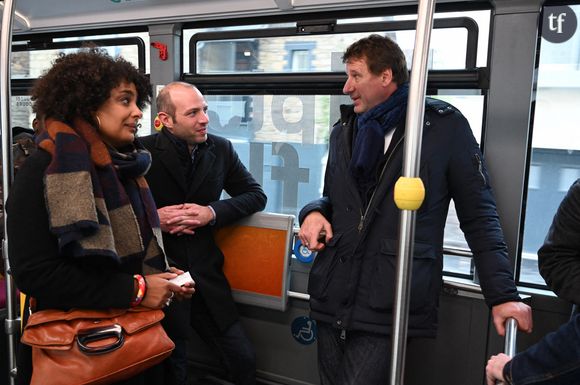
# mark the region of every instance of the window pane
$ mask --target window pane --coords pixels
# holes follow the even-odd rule
[[[32,102],[29,95],[24,96],[11,96],[11,127],[19,126],[26,128],[32,128],[32,122],[35,116],[32,111]],[[148,104],[143,111],[143,117],[140,122],[142,127],[137,134],[138,136],[149,135],[151,132],[151,108]]]
[[[32,112],[32,101],[30,100],[30,96],[11,96],[11,116],[10,114],[11,121],[11,127],[17,126],[27,128],[32,128],[32,122],[35,117]]]
[[[446,101],[459,109],[468,121],[477,142],[481,143],[483,116],[484,97],[478,94],[479,90],[472,91],[473,94],[459,94],[462,93],[470,93],[466,90],[456,91],[450,90],[446,90],[444,94],[437,95],[433,97]],[[459,222],[453,201],[451,201],[445,227],[444,236],[444,247],[466,252],[471,251],[459,226]],[[444,255],[444,271],[472,276],[472,260],[470,257],[460,256]]]
[[[451,273],[463,275],[471,277],[473,276],[473,261],[472,257],[469,257],[444,254],[444,264],[443,269],[445,273]]]
[[[299,210],[307,203],[321,196],[328,148],[329,128],[338,118],[338,105],[350,102],[347,96],[311,95],[207,95],[206,99],[209,106],[210,132],[231,139],[242,161],[254,176],[263,186],[268,197],[266,211],[298,215]]]
[[[54,61],[60,53],[69,53],[78,51],[79,49],[73,48],[68,49],[17,51],[12,52],[12,60],[11,77],[17,79],[33,79],[38,77],[45,71],[49,69]],[[107,46],[103,47],[112,57],[121,56],[138,67],[138,46]],[[54,42],[76,41],[83,40],[130,37],[139,37],[145,42],[145,47],[149,47],[149,37],[148,33],[132,33],[130,34],[102,35],[95,36],[75,37],[54,39]],[[146,57],[146,72],[149,72],[149,49],[145,49]]]
[[[239,26],[218,27],[212,28],[188,29],[183,29],[183,44],[182,49],[183,53],[182,57],[183,61],[183,67],[186,73],[187,71],[188,73],[190,66],[189,60],[190,56],[189,43],[193,35],[197,33],[208,32],[234,31],[253,30],[265,29],[274,28],[280,28],[295,27],[297,23],[278,23],[276,24],[263,24]]]
[[[575,34],[567,41],[560,43],[552,43],[543,38],[541,44],[533,127],[531,166],[529,178],[523,242],[522,265],[520,271],[520,281],[530,283],[545,284],[537,269],[537,252],[543,242],[558,206],[571,185],[580,175],[580,132],[577,126],[576,112],[580,98],[580,35],[577,29]],[[580,20],[580,5],[569,6],[576,13],[576,18]],[[544,7],[544,17],[550,13],[551,7]]]
[[[37,78],[52,66],[53,61],[62,53],[66,54],[76,52],[80,49],[71,48],[69,49],[48,50],[13,52],[12,61],[12,78]],[[111,56],[122,56],[127,60],[138,66],[137,53],[139,49],[135,46],[123,46],[121,47],[105,47]]]
[[[299,210],[307,203],[322,196],[322,192],[330,128],[339,118],[339,104],[350,103],[348,96],[322,95],[208,95],[206,98],[209,106],[210,132],[231,139],[242,161],[264,188],[268,197],[267,211],[298,215]],[[469,120],[475,136],[479,140],[481,132],[483,105],[483,95],[439,95],[438,98],[443,99],[459,108]],[[456,214],[452,203],[449,213],[445,233],[445,246],[463,250],[469,250],[459,226]],[[464,257],[454,257],[448,263],[450,271],[470,274],[471,261]]]
[[[370,34],[366,32],[329,35],[292,36],[202,41],[197,41],[197,74],[264,73],[319,72],[344,71],[344,66],[341,59],[343,52],[353,42]],[[435,29],[432,34],[433,43],[430,50],[429,69],[458,69],[465,68],[465,63],[467,40],[467,30],[463,28]],[[412,64],[412,55],[415,35],[415,31],[398,31],[384,33],[398,42],[406,57],[410,68]],[[304,57],[308,57],[311,64],[297,68],[293,64],[293,53],[301,46],[299,50]]]
[[[490,11],[486,10],[480,11],[456,12],[435,13],[434,19],[458,17],[468,17],[474,19],[478,25],[479,33],[477,52],[477,67],[485,67],[487,64],[487,57],[488,41],[490,18]],[[204,32],[231,31],[237,31],[276,28],[296,27],[296,23],[279,23],[277,24],[266,24],[195,29],[187,29],[183,31],[183,69],[189,70],[190,66],[189,59],[190,55],[189,48],[189,41],[194,34]],[[397,20],[412,20],[416,19],[417,15],[406,15],[402,16],[376,17],[337,20],[337,24],[355,24],[370,23]],[[447,44],[449,41],[455,41],[454,32],[446,32],[440,30],[442,38],[436,40],[432,38],[433,49],[441,53],[446,52],[451,48],[456,49],[455,45]],[[453,50],[450,54],[454,57],[459,54]],[[451,34],[450,40],[447,38],[446,34]],[[411,43],[408,49],[412,49],[413,44]],[[440,61],[442,57],[446,60],[443,56],[438,55]],[[463,63],[457,68],[463,68]],[[411,55],[408,55],[410,63]]]
[[[68,48],[66,49],[54,49],[22,51],[14,51],[12,54],[12,64],[11,75],[13,79],[36,79],[52,66],[53,62],[60,53],[69,53],[76,52],[80,49],[74,48]],[[29,95],[23,96],[13,96],[11,102],[11,127],[17,126],[30,128],[34,117],[32,110],[32,103]],[[84,41],[100,39],[110,39],[119,38],[138,37],[142,39],[147,48],[149,45],[149,36],[147,32],[139,33],[115,34],[60,38],[52,39],[56,43],[71,41]],[[138,45],[122,45],[118,46],[110,45],[101,47],[113,57],[121,56],[135,66],[139,67],[138,53]],[[150,106],[145,106],[143,119],[141,120],[142,130],[137,135],[146,135],[150,133],[151,122],[150,113]],[[149,49],[145,49],[145,67],[147,73],[149,68]],[[23,42],[17,42],[14,44],[23,44]]]
[[[477,67],[483,67],[487,66],[487,56],[488,40],[490,21],[490,11],[486,10],[480,11],[454,12],[443,12],[435,13],[434,18],[437,19],[463,17],[467,17],[472,19],[478,24],[479,36],[477,50]],[[393,20],[397,21],[408,20],[417,20],[417,15],[409,14],[411,15],[398,15],[390,17],[375,17],[338,20],[337,24],[355,24],[377,22]],[[431,39],[432,49],[442,52],[449,49],[451,47],[444,47],[447,40]],[[442,36],[446,36],[444,30],[441,30]],[[413,43],[409,46],[412,50]]]

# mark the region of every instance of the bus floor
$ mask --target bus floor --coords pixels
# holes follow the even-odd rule
[[[188,385],[235,385],[235,384],[222,378],[217,377],[212,375],[206,375],[198,379],[190,376],[190,380]],[[256,379],[256,385],[280,385],[274,382],[268,381],[261,379]]]
[[[193,363],[190,361],[188,369],[188,385],[235,385],[234,383],[226,379],[227,376],[223,370],[215,367],[208,367],[203,365],[199,365],[199,363]],[[256,381],[256,385],[280,385],[279,383],[266,380],[257,377]]]

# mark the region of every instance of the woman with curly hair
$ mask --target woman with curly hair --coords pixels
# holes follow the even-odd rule
[[[15,179],[7,205],[10,265],[18,288],[34,299],[36,310],[81,308],[87,309],[128,308],[139,305],[155,309],[167,307],[173,298],[190,298],[194,290],[191,285],[180,287],[168,281],[183,272],[169,267],[160,244],[161,236],[156,208],[144,178],[151,162],[151,155],[135,140],[144,105],[150,102],[151,88],[148,79],[124,59],[111,57],[99,49],[93,48],[58,57],[51,68],[39,80],[32,89],[33,110],[44,118],[45,128],[37,139],[39,150],[29,158]],[[33,371],[30,348],[21,344],[18,359],[18,383],[29,384]],[[158,366],[128,381],[136,384],[159,383]]]

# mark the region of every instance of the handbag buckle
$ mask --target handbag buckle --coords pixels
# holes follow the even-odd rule
[[[78,348],[84,353],[88,355],[94,355],[103,354],[114,351],[122,346],[124,342],[124,336],[122,332],[122,327],[118,324],[114,324],[112,325],[90,328],[79,330],[76,337]],[[114,338],[117,340],[109,344],[101,346],[89,346],[90,343],[101,340],[107,339]]]

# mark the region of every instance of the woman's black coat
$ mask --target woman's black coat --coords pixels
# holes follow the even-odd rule
[[[141,272],[141,261],[132,266],[126,266],[130,271],[120,271],[118,266],[104,265],[100,262],[67,258],[59,254],[57,239],[49,230],[49,222],[44,193],[44,181],[45,171],[51,160],[50,154],[40,149],[28,158],[20,170],[11,188],[7,206],[7,229],[9,241],[8,249],[12,274],[19,290],[36,299],[37,310],[52,308],[66,310],[73,308],[92,308],[96,309],[117,308],[128,308],[133,298],[134,282],[132,274]],[[17,384],[29,384],[32,369],[30,346],[19,344],[18,349],[18,369]],[[123,383],[125,384],[162,384],[162,369],[159,365]],[[72,211],[75,202],[70,202]]]

